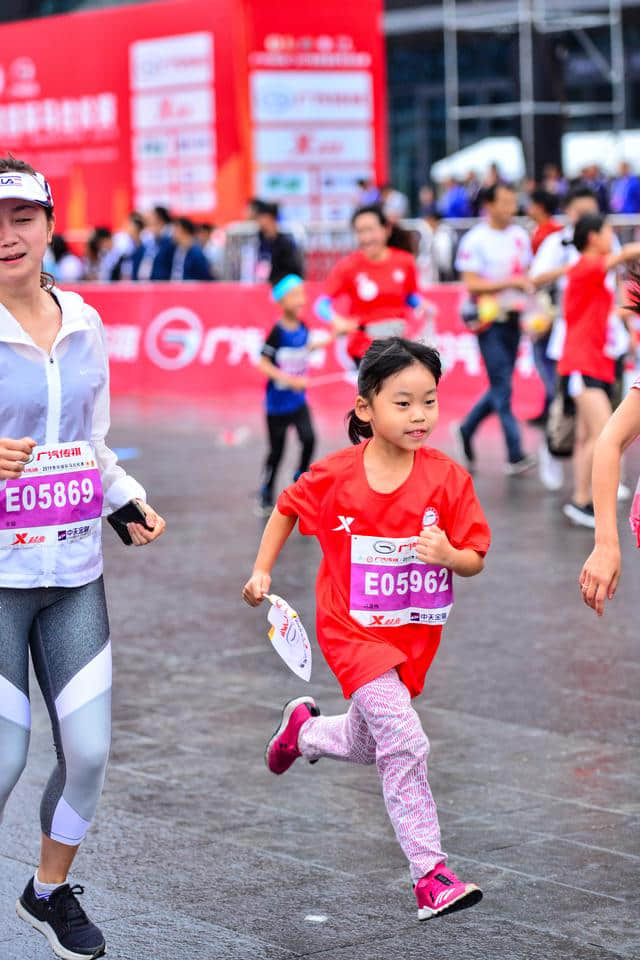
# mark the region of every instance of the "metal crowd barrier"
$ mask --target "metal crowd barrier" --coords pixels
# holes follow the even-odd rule
[[[287,224],[281,231],[292,236],[303,255],[306,280],[321,281],[325,279],[333,266],[340,258],[354,249],[354,237],[352,227],[346,223],[318,223],[303,224]],[[222,279],[226,281],[250,283],[254,282],[258,248],[256,225],[249,221],[231,223],[226,229]],[[418,219],[402,220],[399,224],[410,233],[415,251],[421,282],[427,284],[436,281],[431,255],[431,232],[427,224]]]

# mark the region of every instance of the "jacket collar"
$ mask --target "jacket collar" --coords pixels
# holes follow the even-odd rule
[[[84,309],[85,305],[81,296],[71,291],[63,291],[54,286],[52,292],[60,306],[62,314],[62,325],[55,341],[54,346],[71,333],[81,330],[89,329],[90,325],[85,315]],[[0,302],[0,342],[19,343],[26,346],[35,347],[32,339],[9,311]]]

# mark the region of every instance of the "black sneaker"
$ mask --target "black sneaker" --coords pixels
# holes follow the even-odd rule
[[[101,957],[105,954],[106,945],[102,933],[89,919],[77,899],[77,895],[84,894],[84,887],[76,885],[63,884],[54,891],[48,899],[39,899],[35,894],[32,877],[16,904],[16,911],[19,917],[27,922],[46,937],[55,955],[66,960],[84,960]]]
[[[451,434],[456,445],[456,451],[458,460],[463,463],[469,473],[473,473],[475,468],[475,453],[470,438],[465,435],[459,422],[451,424]]]

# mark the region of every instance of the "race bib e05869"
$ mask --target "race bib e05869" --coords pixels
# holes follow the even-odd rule
[[[88,536],[101,522],[103,495],[100,473],[91,444],[84,440],[70,443],[36,446],[20,478],[0,482],[0,547],[24,547],[70,541]]]
[[[452,573],[447,567],[421,563],[415,552],[417,538],[388,538],[351,535],[351,565],[350,614],[353,619],[367,627],[395,627],[410,624],[443,625],[447,619],[454,601]]]

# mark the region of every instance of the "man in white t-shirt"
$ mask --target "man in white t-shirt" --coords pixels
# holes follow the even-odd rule
[[[486,295],[494,298],[495,321],[478,329],[478,343],[490,383],[489,390],[475,405],[458,429],[464,457],[470,470],[474,467],[475,458],[472,442],[475,431],[492,412],[498,414],[506,442],[508,459],[504,469],[508,475],[518,475],[535,465],[535,459],[522,451],[520,429],[511,408],[512,382],[520,338],[519,318],[523,310],[526,296],[533,288],[527,275],[531,262],[531,248],[527,231],[512,222],[517,208],[517,195],[509,185],[497,183],[485,191],[487,221],[472,228],[462,239],[457,253],[456,266],[473,301]]]
[[[530,276],[537,287],[551,287],[558,312],[550,334],[534,344],[536,365],[545,384],[555,382],[555,368],[563,349],[566,329],[563,311],[563,300],[567,279],[563,271],[577,262],[580,255],[573,243],[573,234],[575,225],[581,217],[599,213],[598,197],[589,187],[579,186],[570,191],[567,197],[565,209],[567,223],[563,230],[549,236],[543,241],[532,262]],[[561,462],[549,454],[544,443],[540,452],[540,478],[547,489],[557,490],[562,487],[564,476]],[[611,344],[617,355],[624,354],[628,345],[628,336],[621,320],[614,313],[610,332]],[[606,284],[615,294],[618,278],[615,270],[608,273]],[[614,235],[611,252],[618,253],[621,245]],[[627,488],[622,485],[621,496],[625,494]]]

